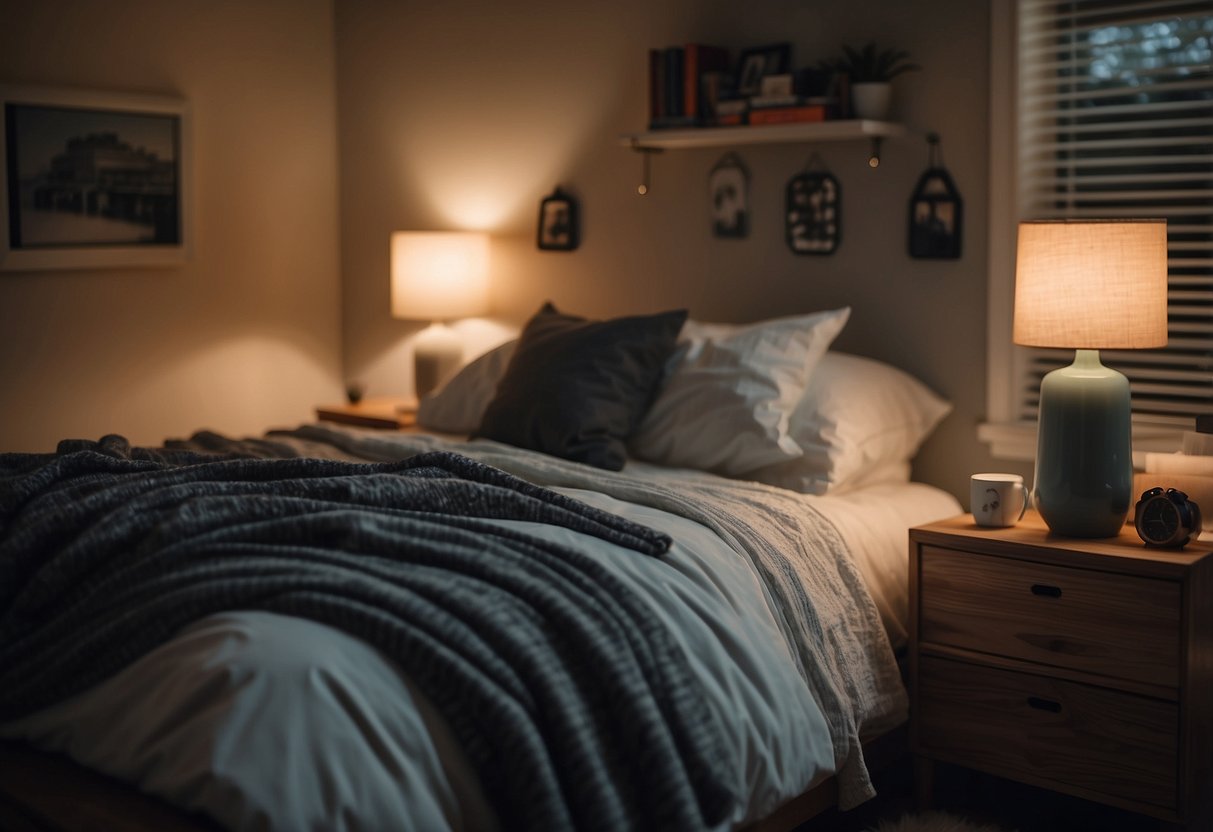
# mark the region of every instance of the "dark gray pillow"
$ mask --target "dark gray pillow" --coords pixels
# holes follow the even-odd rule
[[[594,321],[558,312],[551,303],[546,303],[524,328],[512,358],[474,436],[482,437],[611,470],[620,470],[626,461],[625,440],[635,431],[653,399],[665,365],[687,315],[686,310]]]

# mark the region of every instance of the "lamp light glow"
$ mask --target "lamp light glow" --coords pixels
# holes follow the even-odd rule
[[[462,346],[458,338],[443,322],[453,319],[483,315],[488,308],[489,236],[478,232],[405,232],[393,232],[391,239],[391,309],[393,317],[409,320],[427,320],[435,323],[414,338],[414,390],[419,397],[436,387],[458,368],[462,355]]]
[[[1018,239],[1013,339],[1019,345],[1077,349],[1074,364],[1051,372],[1041,381],[1034,503],[1052,531],[1074,537],[1109,537],[1118,534],[1132,502],[1131,410],[1129,384],[1124,375],[1100,364],[1098,349],[1141,349],[1167,345],[1167,252],[1165,220],[1051,220],[1020,223]]]

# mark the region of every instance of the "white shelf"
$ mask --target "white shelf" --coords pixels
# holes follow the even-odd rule
[[[753,144],[833,141],[896,137],[905,134],[907,128],[897,123],[868,120],[835,120],[818,122],[765,125],[750,125],[654,130],[620,136],[620,143],[626,146],[636,148],[686,149],[690,148]]]

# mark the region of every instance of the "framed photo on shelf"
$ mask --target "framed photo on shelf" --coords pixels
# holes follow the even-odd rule
[[[742,51],[738,60],[736,82],[736,92],[743,96],[751,96],[760,95],[762,88],[762,80],[765,76],[783,74],[789,71],[791,51],[791,43],[778,43]]]
[[[190,117],[187,103],[171,97],[47,88],[0,86],[0,270],[28,270],[174,266],[186,262],[192,245]]]
[[[577,202],[573,197],[557,187],[552,193],[541,201],[539,215],[538,238],[538,248],[542,250],[561,251],[573,251],[579,246],[579,223]]]

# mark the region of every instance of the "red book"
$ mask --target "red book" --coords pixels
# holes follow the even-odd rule
[[[824,105],[810,105],[806,106],[771,108],[751,110],[748,122],[752,125],[815,122],[824,121],[826,113]]]
[[[700,80],[703,73],[713,71],[723,71],[729,69],[729,52],[726,48],[697,44],[686,44],[684,48],[683,97],[683,115],[697,118],[706,115],[702,110],[700,95]]]

